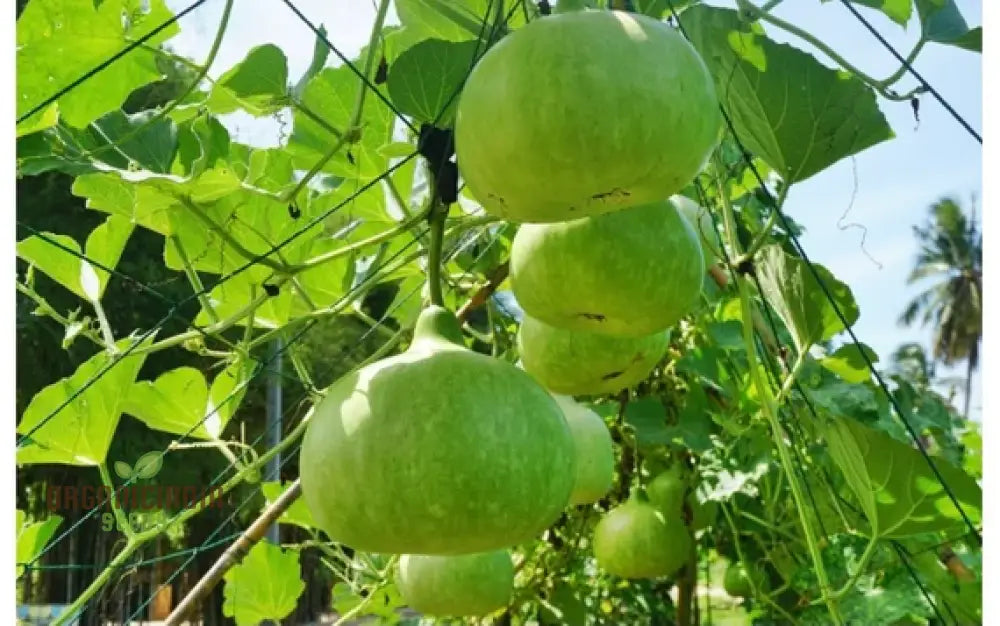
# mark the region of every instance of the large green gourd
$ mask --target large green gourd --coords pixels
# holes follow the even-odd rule
[[[610,213],[556,224],[524,224],[517,232],[511,248],[510,275],[512,290],[520,306],[532,317],[561,328],[593,332],[621,337],[638,337],[669,328],[692,309],[698,299],[706,270],[698,235],[684,216],[667,200]]]
[[[482,616],[505,606],[509,603],[513,589],[514,569],[509,551],[498,550],[490,552],[451,556],[405,555],[400,558],[396,583],[403,599],[409,607],[423,614],[442,617]]]
[[[577,331],[554,327],[524,314],[517,338],[522,368],[550,391],[566,395],[598,395],[617,392],[634,385],[645,379],[667,351],[670,333],[664,331],[641,337],[616,337],[584,331]]]
[[[530,539],[554,522],[568,503],[575,476],[574,442],[557,402],[525,373],[509,364],[468,350],[454,342],[462,337],[453,314],[433,306],[419,315],[413,345],[405,353],[373,363],[333,384],[316,408],[303,441],[300,464],[303,495],[312,515],[333,540],[369,552],[447,555],[494,550]]]
[[[459,168],[471,192],[489,213],[516,222],[553,222],[599,214],[643,203],[661,200],[691,182],[720,138],[721,119],[712,79],[699,55],[679,32],[659,20],[631,12],[586,10],[539,18],[500,41],[476,65],[463,88],[456,114],[456,150]]]
[[[680,517],[667,518],[650,503],[633,496],[620,506],[608,512],[595,527],[593,549],[598,565],[607,572],[626,578],[653,578],[672,575],[686,562],[691,548],[691,539],[686,527]]]
[[[554,396],[564,414],[573,436],[576,452],[576,477],[569,504],[577,505],[594,503],[608,493],[612,487],[615,473],[613,440],[605,422],[596,412],[577,402],[571,396],[558,395]]]

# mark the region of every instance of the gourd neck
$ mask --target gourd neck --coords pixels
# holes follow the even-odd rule
[[[460,325],[455,315],[443,307],[431,305],[420,313],[415,326],[413,343],[432,341],[449,343],[464,347],[463,337]]]

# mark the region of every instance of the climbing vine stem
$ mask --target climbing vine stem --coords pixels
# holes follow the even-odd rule
[[[761,410],[768,421],[781,466],[790,487],[823,599],[834,623],[839,625],[844,623],[832,592],[815,533],[807,514],[802,489],[777,414],[777,408],[771,388],[761,374],[761,369],[758,365],[753,323],[751,296],[742,277],[736,276],[734,281],[737,288],[741,306],[744,342],[747,355],[750,378],[760,400]],[[723,212],[725,233],[733,253],[739,258],[740,244],[735,224],[735,217],[725,185],[717,181]],[[716,156],[716,167],[723,168],[721,160]]]

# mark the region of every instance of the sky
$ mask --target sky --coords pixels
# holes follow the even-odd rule
[[[915,341],[930,347],[932,328],[902,328],[895,322],[907,302],[922,289],[905,283],[918,249],[911,228],[927,220],[929,205],[944,196],[954,196],[962,206],[980,205],[982,177],[982,147],[928,94],[921,99],[919,124],[914,119],[909,103],[880,100],[878,104],[897,137],[842,161],[791,188],[784,210],[807,230],[800,241],[812,261],[822,264],[850,286],[862,312],[854,330],[860,339],[885,358],[900,344]],[[211,74],[215,78],[242,59],[251,47],[269,42],[279,46],[288,57],[290,78],[294,82],[308,66],[314,43],[313,36],[283,2],[274,1],[264,15],[258,3],[237,2]],[[893,56],[839,3],[814,0],[787,0],[778,7],[775,14],[815,35],[868,75],[884,78],[899,67]],[[915,68],[979,133],[982,127],[982,66],[980,55],[950,46],[927,44],[915,63]],[[335,0],[297,0],[295,4],[312,22],[325,25],[330,40],[348,57],[354,57],[367,41],[375,13],[374,2]],[[181,33],[169,43],[176,52],[199,61],[204,60],[216,31],[224,2],[213,0],[181,20]],[[863,14],[901,54],[908,53],[919,35],[919,25],[915,15],[905,29],[875,11],[862,8]],[[277,145],[278,130],[274,122],[235,115],[226,122],[241,140],[261,145]],[[813,52],[821,62],[833,67],[835,63],[800,40],[769,25],[764,27],[770,37]],[[974,0],[955,0],[970,26],[981,24],[981,3]],[[974,375],[971,418],[981,420],[980,375]],[[964,378],[964,365],[954,369],[938,368],[939,377]],[[175,12],[187,6],[191,0],[166,0]],[[909,76],[897,86],[905,92],[918,83]],[[961,385],[954,404],[962,406]],[[732,6],[733,2],[713,1],[718,6]],[[388,23],[396,23],[394,11],[390,11]]]

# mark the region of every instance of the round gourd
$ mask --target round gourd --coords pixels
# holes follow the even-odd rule
[[[680,195],[673,195],[668,201],[685,217],[698,236],[706,266],[716,263],[713,250],[718,249],[719,243],[714,223],[708,210],[686,196]]]
[[[611,213],[554,224],[526,224],[521,226],[513,241],[510,259],[510,277],[513,293],[522,309],[536,319],[561,328],[594,332],[621,337],[638,337],[669,328],[692,309],[698,300],[706,270],[699,238],[691,225],[670,202],[661,201]]]
[[[490,552],[451,556],[405,555],[400,557],[396,583],[402,597],[410,608],[426,615],[442,617],[479,616],[488,614],[507,605],[510,601],[513,588],[514,569],[509,552],[505,549]]]
[[[556,401],[527,374],[509,364],[468,350],[452,341],[462,338],[456,318],[444,309],[432,306],[420,314],[411,347],[405,353],[375,362],[335,382],[315,409],[303,441],[300,463],[303,496],[314,518],[330,538],[362,551],[379,553],[458,554],[498,549],[530,539],[554,522],[567,504],[575,478],[575,450],[570,430]]]
[[[632,386],[645,379],[667,351],[670,333],[664,331],[637,338],[623,338],[588,332],[563,329],[548,325],[525,314],[518,333],[518,345],[523,369],[545,387],[554,393],[577,396],[613,393]]]
[[[682,516],[683,506],[687,490],[687,486],[679,471],[674,467],[656,476],[646,487],[646,491],[649,501],[665,516],[669,518]]]
[[[762,568],[755,564],[748,567],[742,562],[736,561],[729,565],[724,575],[723,586],[726,593],[733,597],[748,597],[752,595],[753,591],[751,580],[762,590],[767,590],[768,586],[766,574]]]
[[[475,66],[463,88],[456,113],[455,141],[458,166],[469,189],[489,213],[511,221],[554,222],[604,213],[668,197],[693,180],[720,138],[721,118],[712,79],[699,55],[680,33],[659,20],[631,12],[582,10],[537,19],[501,40]]]
[[[653,578],[672,575],[687,561],[691,547],[691,540],[686,528],[679,518],[666,519],[652,504],[633,497],[604,516],[595,529],[593,548],[598,565],[607,572],[626,578]]]
[[[573,436],[576,453],[576,478],[570,498],[571,505],[588,504],[598,501],[612,488],[614,477],[614,453],[611,435],[603,419],[595,412],[568,396],[556,395],[555,397],[564,414]]]

